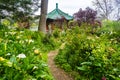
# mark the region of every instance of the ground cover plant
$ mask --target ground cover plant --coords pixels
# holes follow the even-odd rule
[[[72,30],[66,31],[66,36],[61,40],[65,40],[62,42],[64,42],[60,48],[59,53],[56,57],[55,59],[56,63],[57,64],[66,71],[71,72],[71,70],[74,74],[75,80],[120,80],[120,43],[119,38],[120,40],[119,31],[120,33],[119,26],[120,28],[119,22],[114,22],[110,21],[112,22],[104,22],[103,27],[99,29],[95,29],[97,30],[95,32],[91,34],[89,28],[87,30],[81,27],[77,27]]]
[[[49,40],[46,38],[48,37],[43,34],[35,31],[35,32],[28,30],[11,30],[6,27],[7,26],[1,25],[0,34],[0,80],[53,80],[53,78],[50,73],[48,67],[47,62],[46,64],[47,58],[47,53],[51,50],[55,48],[55,46],[52,40],[52,39],[49,38]]]

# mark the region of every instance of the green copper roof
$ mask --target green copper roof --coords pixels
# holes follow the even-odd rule
[[[56,3],[56,9],[55,9],[49,13],[47,14],[47,18],[52,19],[56,20],[54,19],[60,19],[64,17],[65,19],[69,20],[73,19],[73,17],[65,13],[59,9],[58,8],[58,3]]]

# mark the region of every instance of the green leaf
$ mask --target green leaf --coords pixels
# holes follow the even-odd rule
[[[82,62],[81,65],[91,65],[93,63],[91,62]]]
[[[102,66],[101,63],[96,63],[93,65],[101,67]]]
[[[10,62],[15,63],[17,62],[16,59],[15,55],[14,55],[10,58]]]
[[[77,69],[83,71],[87,71],[88,70],[87,66],[83,66],[81,67],[77,67]]]
[[[94,60],[96,59],[92,56],[88,57],[91,59],[89,60]]]

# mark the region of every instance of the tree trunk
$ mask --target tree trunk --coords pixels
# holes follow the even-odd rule
[[[46,18],[48,5],[48,0],[41,0],[41,16],[39,22],[38,31],[43,31],[41,32],[46,33]]]

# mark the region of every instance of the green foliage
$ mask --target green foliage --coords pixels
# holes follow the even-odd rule
[[[6,19],[5,19],[0,23],[6,26],[10,26],[10,21]]]
[[[0,19],[2,19],[8,17],[13,19],[14,20],[20,20],[22,16],[23,17],[27,17],[31,15],[36,11],[38,10],[40,3],[39,5],[39,0],[0,0]]]
[[[102,25],[101,31],[106,32],[120,32],[120,22],[118,21],[103,21],[103,27]]]
[[[55,46],[51,44],[53,43],[52,38],[50,43],[48,44],[43,43],[43,41],[46,36],[43,34],[39,32],[34,32],[27,30],[7,30],[4,29],[0,30],[0,80],[53,80],[53,78],[50,73],[48,67],[47,63],[46,65],[47,57],[47,52],[55,48]]]
[[[54,33],[52,33],[55,38],[59,38],[60,36],[60,29],[56,28],[55,29],[53,32]]]
[[[8,30],[8,27],[2,24],[0,24],[0,30]]]
[[[120,36],[116,34],[120,33],[118,32],[120,31],[116,31],[119,29],[114,29],[114,28],[113,25],[116,27],[120,23],[114,22],[112,23],[115,23],[110,27],[113,27],[113,30],[114,32],[110,34],[105,32],[100,32],[99,36],[95,34],[93,34],[87,33],[90,31],[85,31],[87,30],[82,28],[82,29],[77,27],[72,30],[66,31],[66,35],[67,34],[64,38],[65,39],[64,42],[65,44],[63,49],[62,47],[59,51],[59,53],[56,57],[55,60],[57,64],[67,71],[71,71],[71,70],[76,72],[80,75],[77,75],[75,79],[78,80],[100,80],[103,78],[107,79],[108,80],[119,80],[120,78],[120,61],[120,44],[118,39],[120,39]],[[98,34],[100,30],[101,29],[98,30]],[[95,33],[97,33],[96,31]],[[117,36],[114,36],[115,35]]]
[[[103,34],[108,35],[108,38],[114,40],[112,41],[116,41],[120,42],[120,34],[119,36],[120,32],[120,21],[103,21],[103,27],[97,31],[98,36],[99,35]]]

